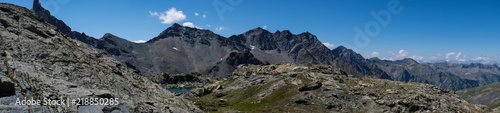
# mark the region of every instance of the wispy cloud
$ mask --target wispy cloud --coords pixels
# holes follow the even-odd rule
[[[193,15],[198,16],[199,16],[199,13],[196,13]]]
[[[206,18],[206,15],[202,15],[203,18]]]
[[[449,61],[450,56],[457,54],[454,52],[449,52],[451,53],[446,53],[445,55],[446,61]]]
[[[455,60],[462,62],[465,62],[466,61],[465,57],[466,59],[467,55],[463,55],[463,57],[461,52],[460,52],[456,55]],[[461,58],[461,56],[462,56],[462,57]]]
[[[153,16],[159,16],[158,12],[153,12],[149,11],[150,15]]]
[[[415,60],[420,61],[424,60],[424,57],[422,56],[418,56],[415,55],[408,57],[411,58]]]
[[[401,49],[396,56],[396,58],[402,58],[406,57],[409,53],[408,51]],[[394,55],[394,54],[393,53],[393,55]]]
[[[215,30],[218,31],[226,30],[228,28],[226,27],[216,27]]]
[[[372,52],[370,55],[370,57],[378,57],[379,55],[379,53],[377,52]]]
[[[476,61],[480,61],[481,60],[485,61],[489,60],[489,58],[485,56],[480,56],[482,57],[477,57],[470,60]]]
[[[267,25],[265,25],[261,28],[266,29],[267,29]]]
[[[332,44],[325,42],[326,43],[321,43],[326,46],[326,47],[331,49],[332,48],[336,46],[333,44]],[[264,27],[264,29],[265,29],[265,28]]]
[[[153,12],[149,11],[150,15],[153,16],[158,16],[161,21],[162,24],[170,24],[175,22],[179,22],[184,20],[186,19],[186,15],[181,11],[179,10],[178,12],[176,8],[173,7],[167,11],[163,12]]]

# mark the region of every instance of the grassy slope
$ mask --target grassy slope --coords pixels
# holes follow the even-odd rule
[[[496,82],[498,83],[495,83],[479,87],[461,90],[456,92],[458,95],[468,101],[475,104],[482,104],[487,106],[490,108],[496,108],[500,106],[500,82]]]

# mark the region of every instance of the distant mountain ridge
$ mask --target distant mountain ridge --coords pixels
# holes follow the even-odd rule
[[[301,63],[324,64],[335,66],[340,68],[350,74],[356,76],[374,76],[378,78],[401,81],[428,83],[450,89],[457,90],[485,85],[495,82],[500,81],[500,73],[499,69],[483,64],[472,64],[468,65],[464,64],[448,64],[444,63],[421,64],[412,59],[406,59],[395,61],[381,60],[377,58],[366,59],[357,53],[342,46],[336,48],[331,50],[326,47],[312,34],[308,32],[297,34],[292,34],[289,30],[277,31],[273,33],[261,28],[257,28],[249,30],[241,34],[231,36],[227,38],[214,33],[212,31],[181,26],[175,23],[155,37],[145,43],[134,43],[110,34],[106,34],[101,39],[96,39],[79,32],[73,31],[60,20],[50,15],[50,12],[42,8],[37,0],[35,1],[32,11],[44,18],[47,22],[54,25],[73,38],[79,40],[105,52],[119,60],[119,61],[136,70],[146,77],[151,77],[160,74],[164,72],[173,74],[182,73],[199,72],[220,77],[227,77],[239,64],[252,64],[261,65],[283,63]],[[490,68],[480,68],[482,67],[492,67]],[[459,71],[463,69],[469,71]]]
[[[392,61],[388,60],[381,60],[375,57],[374,58],[366,59],[357,53],[353,51],[342,46],[340,46],[332,50],[334,54],[353,63],[360,65],[359,67],[353,68],[359,70],[363,69],[373,71],[364,73],[381,74],[388,74],[393,80],[400,81],[426,83],[438,86],[449,89],[456,90],[471,88],[489,84],[500,81],[500,69],[497,65],[491,64],[481,64],[477,63],[465,64],[456,64],[447,62],[439,63],[427,63],[421,64],[414,60],[410,58],[406,58],[401,60]]]

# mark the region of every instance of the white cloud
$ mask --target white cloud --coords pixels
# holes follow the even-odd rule
[[[410,56],[410,58],[411,58],[418,61],[421,61],[425,58],[423,56],[419,56],[413,55],[415,56]]]
[[[460,57],[462,54],[460,51],[455,58],[455,60],[462,62],[465,62],[466,61],[465,57],[466,59],[467,55],[464,55],[462,58]]]
[[[261,28],[266,29],[267,27],[267,25],[265,25]]]
[[[325,42],[326,43],[321,43],[326,46],[326,47],[331,49],[332,48],[336,46],[333,44],[332,44]]]
[[[159,16],[158,12],[153,12],[149,11],[150,15],[153,16]]]
[[[377,52],[372,52],[370,56],[373,57],[378,57],[379,55],[379,53]]]
[[[212,26],[208,24],[205,26],[210,27]]]
[[[486,61],[490,59],[484,56],[480,57],[477,57],[470,60],[477,61],[481,60]]]
[[[409,52],[402,49],[403,50],[400,50],[396,56],[396,58],[403,58],[407,56]],[[393,55],[394,55],[394,54],[393,53]]]
[[[199,16],[199,13],[196,13],[193,15],[198,16]]]
[[[147,41],[143,40],[136,40],[138,41],[133,41],[131,42],[138,43],[145,43]]]
[[[151,12],[150,10],[150,15],[153,16],[158,16],[161,21],[163,21],[160,23],[165,24],[170,24],[175,22],[179,22],[184,20],[186,19],[186,15],[181,11],[177,11],[177,9],[172,7],[172,8],[167,11],[163,12],[165,13]]]
[[[202,15],[203,18],[206,18],[206,15]]]
[[[450,53],[446,53],[445,55],[446,59],[446,61],[449,61],[449,57],[456,54],[457,53],[451,52]]]
[[[185,22],[184,21],[183,26],[188,27],[200,29],[203,29],[199,27],[194,25],[192,22]]]
[[[460,52],[456,55],[455,60],[459,60],[459,59],[462,54],[461,52]]]
[[[217,31],[221,31],[227,29],[226,27],[216,27],[215,30]]]

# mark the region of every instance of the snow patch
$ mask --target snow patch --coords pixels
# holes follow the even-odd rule
[[[250,46],[250,47],[252,50],[255,49],[255,46],[251,45]]]
[[[179,50],[175,47],[172,48],[177,51]]]

